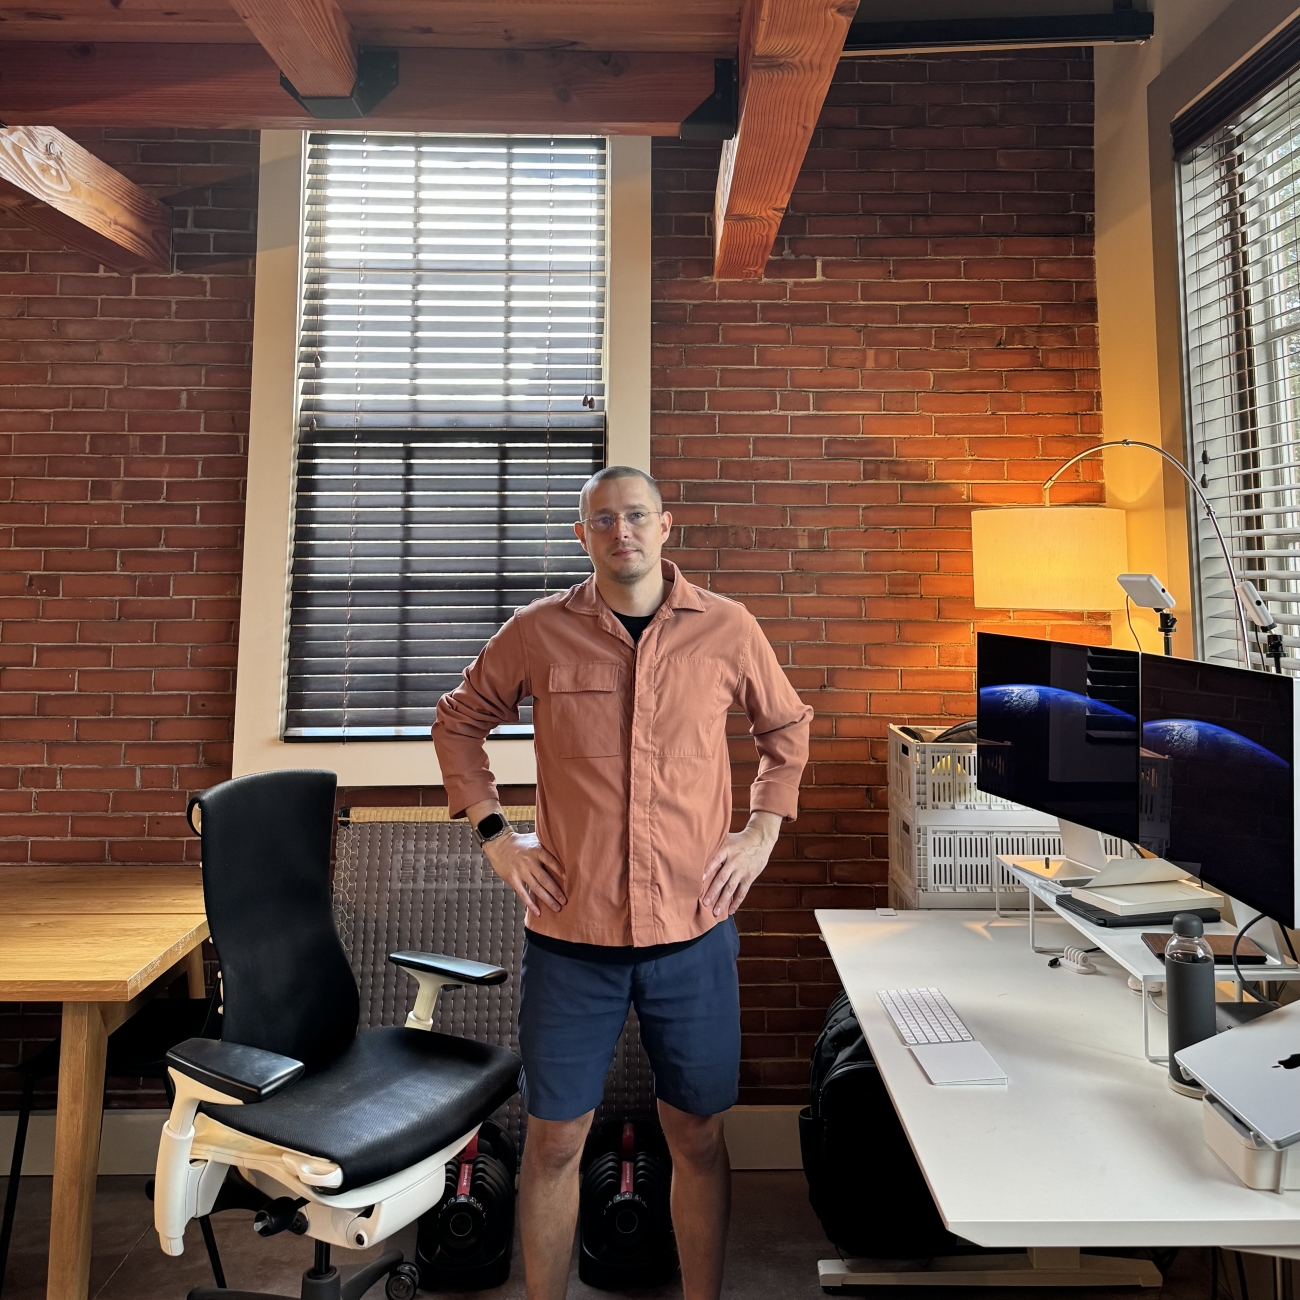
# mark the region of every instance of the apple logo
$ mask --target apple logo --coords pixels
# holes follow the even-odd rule
[[[1287,1070],[1300,1069],[1300,1052],[1295,1052],[1288,1057],[1279,1060],[1273,1068],[1282,1068]]]

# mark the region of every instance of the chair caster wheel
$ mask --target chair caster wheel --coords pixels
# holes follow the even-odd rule
[[[385,1283],[385,1294],[388,1300],[412,1300],[416,1296],[419,1280],[419,1271],[415,1265],[407,1261],[396,1266]]]

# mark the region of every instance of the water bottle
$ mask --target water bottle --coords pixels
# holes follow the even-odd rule
[[[1215,1005],[1215,969],[1212,949],[1203,935],[1203,924],[1200,918],[1187,912],[1173,916],[1173,933],[1165,949],[1165,977],[1170,1085],[1177,1091],[1192,1096],[1203,1096],[1203,1089],[1187,1076],[1175,1059],[1176,1052],[1216,1034]]]

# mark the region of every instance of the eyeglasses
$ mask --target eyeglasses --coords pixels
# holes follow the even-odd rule
[[[661,511],[649,511],[636,510],[624,513],[607,512],[580,521],[598,533],[603,534],[611,533],[617,527],[619,520],[625,520],[632,530],[639,531],[649,526],[652,519],[663,514]]]

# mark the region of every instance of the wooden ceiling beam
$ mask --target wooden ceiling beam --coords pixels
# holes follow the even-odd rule
[[[713,54],[611,52],[402,49],[399,84],[363,122],[368,129],[409,131],[540,132],[676,135],[679,124],[714,88]],[[333,123],[313,118],[280,87],[278,67],[260,47],[252,45],[55,44],[6,42],[0,45],[0,121],[71,127],[173,127],[187,129],[358,129],[355,116]]]
[[[302,97],[349,97],[357,77],[357,57],[356,42],[350,24],[336,0],[233,0],[234,8],[281,71]]]
[[[123,273],[170,270],[171,214],[168,208],[58,130],[43,126],[0,127],[0,206],[34,228],[57,237],[69,247],[96,257],[101,263]]]
[[[760,279],[769,258],[859,0],[748,0],[741,19],[739,121],[736,136],[724,143],[715,200],[715,278]]]

